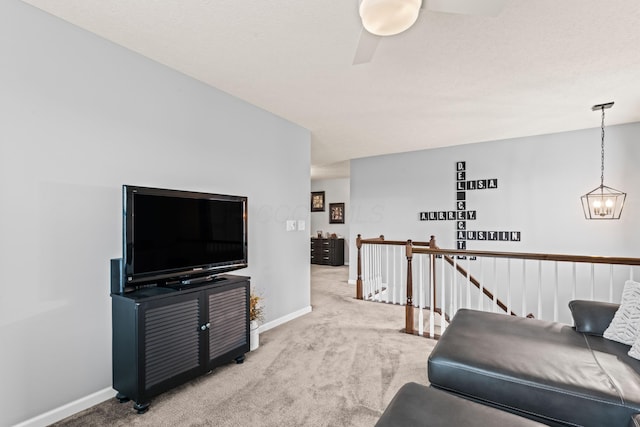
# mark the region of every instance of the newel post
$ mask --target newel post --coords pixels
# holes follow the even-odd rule
[[[356,299],[363,300],[362,277],[362,264],[361,253],[362,241],[361,236],[359,233],[356,240],[357,252],[357,269],[356,292]]]
[[[405,309],[405,332],[409,334],[413,334],[414,332],[413,324],[414,314],[414,310],[412,298],[413,287],[412,278],[412,241],[408,240],[406,244],[407,270],[407,287],[406,291],[407,299]]]
[[[431,235],[430,238],[429,243],[429,247],[433,249],[437,249],[438,248],[436,244],[436,240],[434,235]]]

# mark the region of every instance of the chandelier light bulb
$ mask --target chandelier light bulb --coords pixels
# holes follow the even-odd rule
[[[601,201],[600,200],[596,200],[594,201],[593,202],[593,207],[596,208],[596,209],[601,207],[602,205]]]
[[[609,199],[607,199],[605,203],[605,206],[608,208],[610,208],[614,206],[614,204],[613,200]]]

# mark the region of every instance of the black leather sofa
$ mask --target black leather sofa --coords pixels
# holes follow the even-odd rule
[[[570,307],[576,326],[464,309],[459,311],[443,334],[428,360],[428,377],[432,386],[549,425],[568,426],[637,426],[640,418],[640,361],[628,356],[629,346],[605,339],[602,334],[612,320],[618,305],[598,302],[572,301]]]

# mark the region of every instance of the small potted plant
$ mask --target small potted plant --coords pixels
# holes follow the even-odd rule
[[[256,350],[259,346],[259,323],[263,321],[264,317],[263,308],[261,302],[263,298],[259,295],[252,291],[251,290],[250,297],[250,351]]]

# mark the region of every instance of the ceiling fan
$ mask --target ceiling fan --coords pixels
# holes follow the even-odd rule
[[[359,11],[363,26],[353,63],[355,65],[370,62],[381,38],[401,33],[413,26],[424,9],[436,12],[470,15],[495,16],[501,12],[507,0],[360,0]]]

